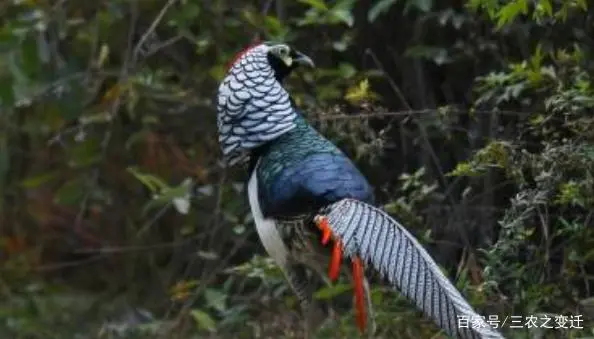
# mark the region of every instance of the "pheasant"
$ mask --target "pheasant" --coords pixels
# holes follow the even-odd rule
[[[315,67],[311,58],[283,43],[262,42],[248,47],[236,55],[218,89],[217,104],[217,124],[221,149],[228,166],[247,164],[249,169],[248,198],[258,235],[266,251],[280,267],[301,305],[306,321],[311,329],[318,327],[327,311],[312,299],[312,290],[306,267],[324,275],[323,256],[330,257],[327,280],[337,280],[344,259],[350,259],[353,283],[356,323],[361,332],[374,333],[374,324],[369,289],[365,273],[366,265],[378,273],[412,302],[450,336],[458,338],[504,338],[477,314],[452,284],[418,241],[401,225],[386,213],[374,206],[373,189],[361,173],[343,152],[310,125],[282,85],[282,81],[298,66]],[[459,318],[472,319],[472,326],[459,327]]]

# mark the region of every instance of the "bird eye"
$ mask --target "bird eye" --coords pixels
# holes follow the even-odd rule
[[[279,56],[285,56],[289,54],[289,52],[287,48],[282,47],[280,48],[279,48],[278,52]]]

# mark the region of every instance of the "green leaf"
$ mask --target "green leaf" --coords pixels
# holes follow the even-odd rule
[[[528,11],[528,7],[527,0],[515,0],[510,2],[504,6],[500,9],[497,15],[498,19],[497,24],[497,29],[501,28],[507,24],[515,20],[516,17],[521,14],[526,14]]]
[[[380,14],[387,12],[391,7],[394,4],[399,0],[381,0],[376,3],[376,4],[372,6],[368,12],[368,16],[367,17],[369,22],[374,22]]]
[[[404,13],[408,13],[411,8],[415,8],[422,12],[428,12],[432,9],[433,5],[433,0],[408,0],[404,9]]]
[[[45,173],[27,178],[21,181],[21,185],[25,188],[34,188],[38,187],[47,182],[53,179],[57,176],[58,172],[53,172],[49,173]]]
[[[551,2],[551,0],[540,0],[537,6],[537,11],[541,11],[546,15],[549,17],[552,17],[553,15],[553,10]]]
[[[130,173],[144,185],[153,193],[158,193],[166,189],[170,188],[164,181],[154,175],[142,173],[134,167],[130,167],[126,169]]]
[[[190,311],[190,314],[196,323],[199,328],[212,332],[216,329],[216,323],[214,319],[207,313],[203,311],[196,309]]]
[[[36,78],[41,69],[40,67],[41,65],[39,58],[39,53],[37,40],[32,37],[28,37],[28,38],[24,40],[21,46],[20,57],[21,63],[20,61],[22,71],[27,75],[27,77],[32,79]]]
[[[225,76],[227,71],[225,66],[223,65],[215,65],[208,70],[208,74],[217,82],[222,80]]]
[[[333,6],[333,10],[345,10],[352,11],[355,4],[357,0],[340,0],[336,2],[337,3]]]
[[[333,9],[331,12],[333,17],[337,19],[339,21],[345,23],[348,27],[352,27],[354,24],[354,18],[351,12],[351,11],[344,9]]]
[[[8,54],[6,59],[7,61],[7,68],[10,72],[13,78],[15,84],[18,83],[28,83],[28,79],[23,71],[20,66],[20,58],[15,52]]]
[[[285,40],[283,39],[288,33],[288,31],[276,17],[271,16],[267,16],[265,17],[264,18],[264,22],[268,32],[279,40]]]
[[[54,197],[54,202],[58,204],[65,205],[78,205],[81,201],[88,190],[86,186],[86,177],[79,177],[66,182],[60,187]]]
[[[579,8],[583,10],[583,11],[587,11],[588,9],[587,1],[585,0],[576,0],[576,2]]]
[[[170,203],[172,203],[178,212],[182,214],[187,214],[189,207],[189,194],[187,186],[182,185],[172,188],[167,187],[163,188],[160,188],[161,183],[155,184],[158,186],[154,186],[154,179],[161,180],[155,177],[150,178],[150,174],[149,177],[143,177],[141,181],[144,180],[151,187],[156,190],[152,200],[149,201],[143,208],[143,214],[145,214],[152,209],[156,207],[161,207]]]
[[[356,85],[351,87],[347,89],[347,92],[344,98],[346,100],[350,103],[354,105],[360,103],[364,101],[369,101],[377,99],[378,95],[370,89],[369,79],[365,78]]]
[[[357,72],[355,68],[351,64],[347,63],[340,63],[338,69],[341,77],[345,78],[343,79],[348,79],[353,77]]]
[[[478,176],[479,174],[476,169],[472,164],[465,162],[461,162],[456,165],[456,168],[449,173],[446,174],[446,176],[467,176],[469,177]]]
[[[5,109],[9,107],[13,107],[15,100],[15,95],[14,93],[12,77],[6,76],[2,76],[4,77],[0,77],[0,105]],[[2,113],[6,114],[6,111]]]
[[[314,293],[314,298],[318,300],[328,300],[345,292],[351,289],[352,287],[348,284],[335,284],[337,285],[327,286],[322,288],[318,290]]]
[[[540,71],[540,70],[544,56],[542,50],[542,44],[538,43],[535,50],[534,54],[531,56],[529,60],[532,68],[534,70]]]
[[[328,11],[329,8],[328,7],[323,0],[297,0],[302,3],[307,4],[316,9],[323,11]]]
[[[219,312],[224,312],[227,308],[226,303],[227,295],[217,290],[213,289],[206,289],[204,295],[208,306],[211,307]]]
[[[71,163],[74,167],[82,167],[90,165],[95,163],[101,160],[101,147],[99,141],[91,138],[87,138],[82,141],[75,144],[72,148],[68,149],[68,156]]]

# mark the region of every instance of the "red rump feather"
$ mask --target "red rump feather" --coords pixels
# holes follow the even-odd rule
[[[229,70],[238,59],[239,59],[251,49],[261,43],[262,42],[258,39],[259,40],[255,40],[249,45],[244,48],[239,52],[235,55],[235,56],[227,66],[227,70]]]

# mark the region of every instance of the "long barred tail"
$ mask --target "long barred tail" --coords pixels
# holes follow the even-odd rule
[[[341,239],[345,256],[358,256],[371,266],[397,288],[440,327],[453,337],[458,338],[503,338],[503,336],[482,320],[443,273],[431,257],[418,241],[401,225],[384,212],[377,208],[357,200],[345,199],[326,207],[324,213],[334,235]],[[471,325],[460,328],[457,322],[460,316],[473,320]]]

